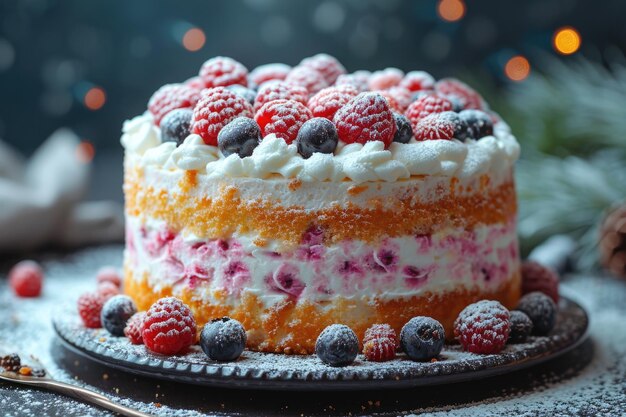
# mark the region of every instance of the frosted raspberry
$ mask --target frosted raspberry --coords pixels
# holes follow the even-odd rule
[[[99,283],[97,289],[97,293],[101,295],[107,299],[119,294],[120,294],[120,290],[116,285],[111,282],[107,281],[106,281]]]
[[[371,74],[369,71],[361,70],[353,73],[347,74],[343,74],[338,77],[335,83],[336,86],[343,85],[351,85],[356,88],[360,92],[364,92],[369,90],[368,81]]]
[[[143,324],[142,336],[145,346],[151,351],[165,355],[173,355],[182,352],[195,343],[196,337],[196,324],[192,311],[180,300],[173,297],[167,297],[159,300],[150,307],[146,314]]]
[[[281,99],[298,101],[306,106],[308,99],[308,92],[304,87],[280,81],[276,81],[274,82],[268,82],[261,86],[255,99],[254,108],[255,112],[259,110],[265,103]]]
[[[17,263],[9,272],[9,283],[15,294],[21,297],[38,297],[41,293],[43,282],[43,271],[37,262],[28,260]]]
[[[128,320],[124,329],[124,335],[129,339],[132,344],[143,344],[143,339],[142,334],[144,322],[146,315],[145,311],[136,313]]]
[[[194,108],[200,97],[200,90],[184,84],[166,84],[157,90],[150,99],[148,105],[148,110],[153,114],[155,123],[159,127],[162,118],[168,113],[173,110],[181,108]]]
[[[245,99],[233,92],[223,87],[217,87],[203,91],[200,99],[194,109],[191,127],[192,132],[201,136],[207,145],[217,146],[217,137],[221,129],[231,121],[238,117],[253,117],[253,110],[251,105]]]
[[[364,344],[369,341],[373,339],[377,339],[384,338],[392,339],[394,342],[397,341],[396,331],[388,324],[374,324],[365,331],[363,342]]]
[[[322,117],[332,121],[335,114],[338,110],[349,102],[358,95],[358,91],[355,87],[349,85],[330,87],[323,89],[308,100],[308,107],[311,111],[314,117]]]
[[[379,90],[377,91],[373,91],[378,94],[379,94],[384,97],[387,102],[389,106],[394,112],[403,113],[403,110],[400,105],[397,101],[394,96],[390,94],[388,90]]]
[[[537,291],[541,292],[547,295],[557,304],[559,300],[559,294],[558,290],[559,286],[559,277],[553,270],[534,261],[525,261],[522,265],[521,274],[522,272],[522,294],[526,294]]]
[[[404,72],[397,68],[387,68],[383,70],[373,72],[368,81],[368,86],[370,90],[383,90],[388,89],[399,84],[402,80],[404,76]]]
[[[97,283],[101,284],[105,282],[110,282],[118,288],[120,288],[122,284],[122,278],[117,268],[110,266],[105,266],[100,269],[97,273],[96,278]]]
[[[102,328],[101,319],[101,313],[103,306],[107,300],[107,297],[97,293],[84,293],[79,297],[77,305],[79,315],[81,318],[86,328]]]
[[[290,72],[285,79],[284,81],[304,87],[311,95],[316,93],[329,85],[322,74],[318,71],[309,67],[299,66],[295,66]]]
[[[248,71],[242,64],[228,57],[222,57],[218,56],[210,59],[203,64],[200,70],[199,76],[202,78],[207,88],[218,87],[223,87],[236,84],[247,86],[247,79]]]
[[[394,340],[387,338],[375,338],[363,343],[363,354],[368,361],[379,362],[383,362],[391,360],[395,357],[396,351],[396,343]]]
[[[283,81],[292,68],[288,65],[280,63],[273,63],[259,66],[250,72],[249,77],[248,76],[250,82],[257,86],[261,86],[265,82],[273,80]]]
[[[333,120],[337,128],[338,134],[340,139],[347,143],[365,143],[369,141],[382,141],[387,148],[392,141],[396,130],[396,125],[391,108],[383,96],[379,94],[370,92],[361,93],[336,113]]]
[[[454,333],[464,350],[474,353],[485,354],[494,354],[500,352],[504,347],[509,336],[510,328],[510,313],[504,306],[497,301],[483,300],[466,307],[459,315],[454,324]]]
[[[468,128],[467,123],[454,112],[448,111],[449,112],[436,113],[426,116],[418,122],[414,129],[414,136],[417,141],[442,139],[449,140],[455,138],[464,141],[468,136]]]
[[[184,84],[188,86],[197,90],[201,90],[205,88],[205,84],[203,79],[199,76],[196,76],[186,80]]]
[[[426,90],[432,90],[435,85],[435,79],[429,73],[422,71],[411,71],[405,75],[403,79],[400,81],[399,86],[402,87],[411,92]]]
[[[409,105],[405,113],[411,124],[414,130],[421,119],[433,113],[439,113],[452,110],[453,108],[452,102],[446,98],[438,95],[424,95]]]
[[[414,100],[414,93],[402,87],[398,86],[394,86],[387,90],[386,90],[391,97],[393,97],[400,107],[402,114],[408,107]]]
[[[255,119],[261,128],[264,137],[273,133],[278,137],[284,139],[288,144],[292,142],[296,139],[298,132],[303,124],[312,117],[310,110],[303,104],[297,101],[281,99],[266,103],[261,108],[255,115]]]
[[[347,73],[345,67],[334,57],[324,53],[320,53],[311,57],[303,59],[299,65],[305,67],[311,68],[321,73],[328,85],[332,85],[340,75]]]
[[[481,96],[476,91],[466,84],[459,80],[452,78],[446,78],[438,81],[435,85],[435,90],[442,95],[450,96],[456,98],[460,103],[463,109],[484,109],[484,102]]]

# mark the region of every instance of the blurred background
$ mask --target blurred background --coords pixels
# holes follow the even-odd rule
[[[87,199],[122,200],[122,151],[119,140],[122,121],[144,111],[149,97],[161,85],[193,77],[205,60],[216,55],[231,56],[251,69],[263,63],[280,62],[295,65],[304,57],[323,51],[337,57],[349,71],[390,67],[427,70],[437,78],[455,76],[473,84],[513,128],[524,148],[517,174],[521,206],[520,233],[525,251],[554,234],[568,234],[580,244],[578,262],[581,269],[597,266],[604,236],[605,258],[621,269],[626,263],[625,214],[605,225],[607,212],[626,198],[626,105],[626,67],[623,52],[626,47],[626,2],[619,0],[592,1],[584,0],[465,1],[461,0],[290,0],[168,1],[0,0],[0,139],[28,157],[57,128],[68,127],[79,137],[78,158],[92,165],[91,186],[87,187]]]

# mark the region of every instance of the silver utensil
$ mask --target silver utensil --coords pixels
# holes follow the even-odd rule
[[[0,380],[49,390],[87,402],[117,413],[125,416],[134,417],[150,417],[150,415],[121,405],[114,402],[102,395],[88,389],[57,381],[49,377],[49,373],[38,363],[36,367],[45,371],[45,376],[33,376],[23,375],[17,372],[9,371],[0,366]],[[37,362],[34,358],[29,357],[28,362]]]

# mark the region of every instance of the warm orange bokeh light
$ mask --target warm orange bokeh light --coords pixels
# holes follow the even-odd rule
[[[85,163],[90,163],[93,159],[95,155],[95,150],[94,145],[87,141],[83,141],[78,144],[76,151],[76,157],[80,162]]]
[[[197,28],[191,28],[185,32],[182,41],[183,47],[189,51],[194,52],[200,50],[204,45],[206,41],[206,37],[204,33],[201,29]]]
[[[444,20],[450,22],[458,21],[464,16],[466,7],[462,0],[440,0],[437,7],[437,11],[440,17]]]
[[[525,79],[529,76],[531,68],[529,61],[524,57],[519,55],[513,57],[507,61],[504,70],[505,74],[510,80],[517,81],[521,81]]]
[[[565,55],[569,55],[574,53],[578,51],[580,47],[581,43],[581,36],[574,28],[570,27],[564,27],[557,30],[554,35],[553,40],[553,46],[556,51],[561,54]]]
[[[84,97],[84,104],[88,109],[93,110],[98,110],[103,107],[106,101],[106,96],[105,92],[102,88],[98,87],[93,87],[87,91]]]

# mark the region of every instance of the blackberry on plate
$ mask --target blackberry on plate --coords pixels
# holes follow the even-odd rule
[[[533,334],[540,335],[547,335],[554,327],[556,320],[557,306],[551,298],[543,293],[535,291],[527,294],[522,297],[516,309],[523,312],[529,317],[533,324]]]
[[[316,117],[305,122],[299,130],[296,140],[298,151],[305,159],[310,157],[313,153],[317,152],[331,154],[336,149],[338,142],[338,135],[334,123],[327,119],[320,117]]]
[[[169,112],[165,116],[161,121],[161,137],[163,142],[175,142],[178,146],[182,144],[187,136],[189,136],[190,132],[191,121],[193,116],[193,111],[187,107],[182,109],[176,109]]]
[[[510,312],[510,331],[507,343],[522,343],[526,341],[528,337],[532,332],[533,328],[533,324],[531,320],[524,312],[515,310]]]
[[[238,154],[241,158],[246,157],[251,155],[262,139],[261,130],[259,126],[253,119],[245,117],[239,117],[227,124],[220,132],[217,139],[218,143],[218,147],[222,154],[226,157],[232,154]]]
[[[404,352],[413,360],[420,361],[427,361],[438,356],[443,348],[445,339],[445,332],[443,326],[436,320],[432,318],[423,316],[419,316],[413,318],[404,325],[400,333],[400,343]]]
[[[254,104],[256,97],[256,92],[253,90],[242,85],[236,84],[225,87],[246,100],[251,104]]]
[[[467,123],[470,136],[475,139],[479,139],[483,137],[493,135],[493,123],[489,115],[484,111],[472,109],[469,109],[460,111],[459,116]]]
[[[396,123],[397,129],[393,139],[394,142],[404,143],[408,143],[413,136],[413,131],[410,123],[407,117],[401,114],[394,112],[393,115]]]
[[[321,333],[317,339],[315,347],[315,353],[323,362],[331,366],[345,366],[350,364],[355,360],[359,350],[359,342],[355,332],[346,325],[338,324],[334,324],[325,328]]]
[[[115,336],[124,336],[124,329],[126,326],[127,322],[137,311],[136,305],[132,299],[125,295],[117,295],[110,298],[103,306],[101,314],[101,322],[104,328],[110,333]]]
[[[20,369],[21,365],[21,360],[18,354],[14,353],[1,357],[0,358],[0,367],[5,369],[7,371],[16,372]]]
[[[246,333],[242,325],[239,321],[224,316],[223,318],[215,319],[205,325],[201,332],[200,341],[200,345],[205,354],[211,359],[221,361],[234,361],[241,355],[245,348],[247,338]]]

